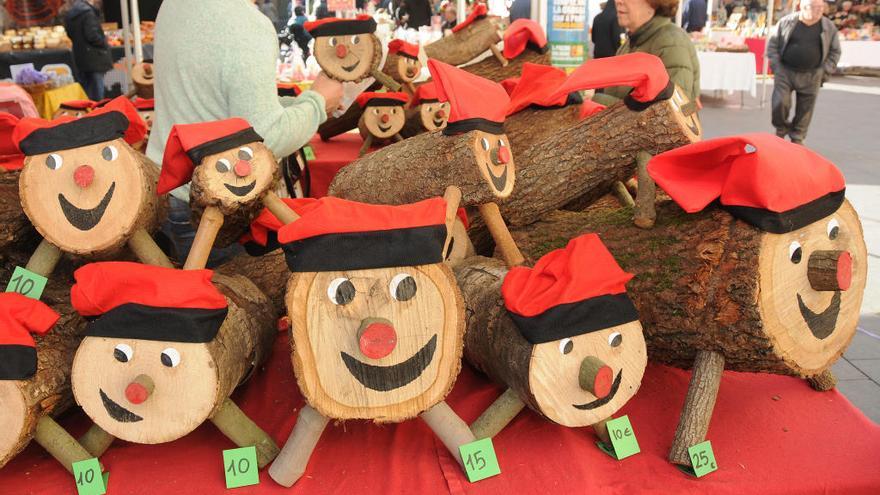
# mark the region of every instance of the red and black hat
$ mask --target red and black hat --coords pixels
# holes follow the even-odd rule
[[[412,100],[412,106],[416,106],[425,103],[433,103],[439,101],[439,96],[437,90],[436,85],[432,80],[417,87]]]
[[[247,253],[252,256],[262,256],[281,247],[276,233],[284,226],[268,208],[263,208],[251,223],[248,231],[239,239],[239,243],[243,245]],[[280,198],[284,203],[300,216],[303,215],[316,205],[318,198]]]
[[[582,103],[582,99],[577,91],[567,94],[562,93],[555,95],[556,89],[567,79],[564,70],[552,66],[529,63],[524,63],[520,79],[510,94],[510,101],[506,110],[506,115],[509,116],[529,107],[550,108]]]
[[[286,96],[295,97],[300,95],[302,91],[298,85],[292,82],[277,82],[277,90],[278,96]]]
[[[464,21],[458,24],[452,28],[452,32],[457,32],[463,29],[477,20],[485,17],[488,13],[488,8],[486,4],[481,2],[477,2],[473,7],[470,13]]]
[[[25,157],[19,149],[13,138],[14,131],[18,124],[20,119],[15,115],[5,112],[0,112],[0,167],[6,171],[19,170],[22,168]]]
[[[454,135],[477,129],[494,134],[504,134],[505,109],[510,101],[508,94],[500,84],[470,73],[434,59],[429,59],[428,66],[436,85],[437,93],[440,101],[448,101],[450,105],[450,114],[447,127],[442,130],[445,135]]]
[[[281,228],[277,235],[285,252],[288,266],[292,272],[312,272],[337,271],[404,266],[415,266],[442,262],[442,250],[447,234],[445,223],[446,200],[439,197],[400,206],[376,205],[354,202],[332,197],[322,197],[315,203],[296,221]]]
[[[70,100],[61,103],[60,106],[61,109],[78,111],[88,111],[96,107],[97,103],[93,101],[89,100]]]
[[[190,181],[195,166],[201,163],[204,158],[248,143],[263,141],[246,120],[239,118],[232,118],[223,120],[189,124],[177,124],[172,127],[166,145],[156,194],[164,194]]]
[[[22,380],[33,376],[37,370],[37,354],[34,340],[31,334],[44,335],[53,327],[59,318],[58,314],[45,304],[37,300],[29,298],[14,292],[0,293],[0,380]]]
[[[13,132],[13,140],[22,152],[27,156],[77,148],[123,138],[130,144],[142,141],[146,132],[146,125],[131,102],[123,97],[119,97],[79,118],[63,117],[50,121],[37,118],[23,118]]]
[[[518,266],[509,271],[502,284],[502,295],[509,314],[525,339],[532,344],[539,344],[618,326],[638,319],[637,311],[626,293],[625,285],[633,276],[622,270],[596,234],[585,234],[571,240],[565,248],[552,251],[541,258],[533,268]]]
[[[519,76],[513,77],[505,79],[499,82],[501,85],[510,96],[518,84],[520,80]]]
[[[371,106],[402,106],[409,102],[409,96],[403,92],[364,92],[357,96],[356,101],[360,107],[365,108]]]
[[[359,15],[353,19],[331,18],[326,18],[314,21],[306,22],[303,26],[305,30],[309,32],[311,36],[316,37],[363,34],[372,33],[376,31],[376,22],[370,15]]]
[[[153,111],[155,108],[155,100],[152,98],[148,98],[150,99],[137,97],[133,100],[133,104],[138,111]]]
[[[419,45],[406,42],[400,39],[394,39],[388,43],[389,53],[396,54],[412,59],[418,60],[419,50]]]
[[[638,52],[618,56],[589,60],[576,69],[556,91],[555,96],[581,90],[596,89],[614,86],[630,86],[634,88],[623,100],[629,109],[636,111],[643,110],[655,102],[671,98],[674,92],[674,86],[662,61],[659,57],[647,53]]]
[[[539,24],[530,19],[520,18],[511,23],[509,27],[505,30],[503,38],[504,42],[503,54],[506,58],[511,59],[516,57],[522,53],[527,47],[539,53],[546,53],[549,47],[545,33]]]
[[[129,262],[99,262],[85,265],[74,272],[76,282],[71,289],[71,304],[83,316],[91,320],[86,331],[87,336],[193,343],[204,343],[213,340],[226,317],[228,310],[227,300],[211,282],[212,270],[181,270]]]
[[[648,164],[648,174],[686,211],[692,213],[703,209],[715,200],[734,216],[762,230],[779,234],[799,229],[836,212],[844,200],[845,180],[839,169],[831,162],[808,148],[788,142],[771,134],[755,133],[713,139],[699,142],[657,155]]]

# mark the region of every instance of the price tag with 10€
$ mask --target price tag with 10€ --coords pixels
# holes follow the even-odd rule
[[[78,495],[101,495],[105,494],[109,477],[109,472],[102,474],[100,465],[97,457],[72,463],[73,473]]]
[[[617,459],[620,460],[640,452],[640,448],[628,416],[624,415],[622,417],[610,420],[606,422],[607,431],[613,445],[609,446],[603,442],[597,442],[597,446],[604,452]]]

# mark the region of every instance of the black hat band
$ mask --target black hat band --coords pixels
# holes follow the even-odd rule
[[[308,33],[313,37],[317,37],[374,33],[377,26],[375,20],[371,18],[363,20],[355,20],[357,19],[329,22],[315,27]]]
[[[226,151],[233,148],[246,144],[254,142],[262,142],[263,138],[250,127],[240,131],[199,145],[186,152],[193,164],[197,165],[202,162],[205,157]]]
[[[557,305],[536,316],[526,317],[508,311],[509,315],[525,339],[533,345],[549,342],[618,326],[638,319],[638,312],[626,293],[592,297],[582,301]]]
[[[721,205],[721,207],[736,217],[748,223],[761,230],[776,234],[781,234],[800,229],[832,214],[840,208],[845,196],[845,188],[839,191],[829,193],[808,203],[787,211],[780,213],[761,208],[742,206]]]
[[[32,132],[19,142],[19,147],[26,156],[30,156],[57,151],[72,149],[122,138],[129,126],[129,119],[121,112],[113,111],[106,113],[82,118],[50,127],[38,129]]]
[[[505,133],[502,123],[496,122],[481,118],[472,118],[448,123],[446,128],[443,129],[443,134],[449,136],[461,134],[474,130],[480,130],[491,134],[500,135]]]
[[[35,347],[24,345],[0,345],[0,380],[23,380],[31,377],[36,373],[37,367],[37,356]]]
[[[228,308],[211,309],[197,308],[174,308],[150,306],[134,303],[128,303],[116,307],[90,322],[86,331],[86,336],[189,343],[205,343],[213,340],[227,316]]]

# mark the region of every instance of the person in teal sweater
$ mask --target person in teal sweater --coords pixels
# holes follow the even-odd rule
[[[160,8],[155,26],[154,71],[155,114],[147,154],[154,163],[161,164],[168,136],[173,125],[193,123],[240,117],[249,122],[278,159],[290,155],[307,143],[332,111],[338,107],[342,94],[342,84],[320,74],[309,90],[296,97],[278,97],[275,78],[278,44],[274,26],[249,0],[165,0]],[[173,190],[168,223],[163,230],[174,242],[177,259],[184,259],[189,250],[194,232],[190,223],[189,185]],[[210,262],[217,263],[230,253],[220,252]]]

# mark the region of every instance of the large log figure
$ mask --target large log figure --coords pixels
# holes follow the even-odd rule
[[[17,249],[33,249],[33,244],[39,237],[22,208],[19,193],[19,171],[0,172],[0,217],[2,221],[0,225],[0,249],[4,250],[11,246]]]
[[[381,42],[375,34],[376,24],[371,17],[363,15],[353,19],[330,18],[305,23],[304,27],[315,40],[313,52],[324,73],[331,78],[343,82],[359,82],[369,77],[373,77],[379,82],[393,91],[399,91],[401,86],[379,68],[383,54]]]
[[[553,138],[561,131],[573,126],[581,120],[580,115],[581,111],[580,105],[570,104],[565,106],[548,108],[540,107],[530,107],[508,116],[505,120],[505,133],[508,137],[517,155],[524,152],[534,145]]]
[[[500,17],[486,16],[472,22],[460,30],[424,46],[426,57],[456,66],[464,64],[474,59],[480,55],[496,46],[502,39],[501,33],[506,26],[506,21]],[[493,62],[500,65],[498,60],[493,60]]]

